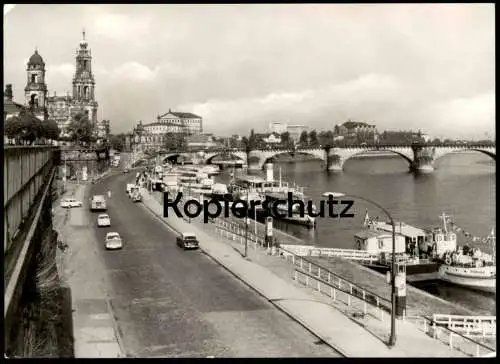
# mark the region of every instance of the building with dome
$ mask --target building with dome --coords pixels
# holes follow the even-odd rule
[[[85,113],[97,131],[105,129],[100,127],[97,117],[98,104],[95,98],[95,80],[92,71],[92,60],[91,51],[85,38],[85,31],[82,31],[83,37],[76,52],[76,70],[72,82],[72,95],[67,90],[65,94],[57,95],[56,91],[52,96],[46,96],[46,106],[49,118],[56,121],[63,136],[68,136],[68,127],[73,117],[79,113]],[[34,62],[44,63],[37,50],[28,63],[28,73],[30,68],[30,63],[34,57]],[[99,137],[103,138],[107,136],[95,134]],[[45,85],[45,96],[47,91]],[[29,81],[31,76],[28,75]]]
[[[36,49],[34,53],[30,58],[27,65],[27,84],[25,88],[25,105],[31,110],[32,114],[41,120],[47,120],[47,87],[45,81],[45,63]]]

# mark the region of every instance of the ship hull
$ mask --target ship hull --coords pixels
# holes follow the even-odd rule
[[[485,274],[481,273],[480,269],[456,267],[442,265],[439,270],[439,278],[444,281],[467,288],[484,292],[495,293],[496,291],[496,270],[486,270]]]

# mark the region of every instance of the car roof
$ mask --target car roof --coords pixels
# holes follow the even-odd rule
[[[109,218],[109,215],[107,214],[100,214],[99,213],[98,218],[104,218],[102,217],[106,218]]]
[[[106,235],[106,237],[115,236],[119,236],[119,233],[117,232],[108,232]]]
[[[184,238],[189,237],[195,237],[197,236],[193,233],[182,233],[182,237]]]

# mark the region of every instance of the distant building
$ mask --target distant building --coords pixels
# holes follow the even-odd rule
[[[281,143],[282,140],[280,135],[276,133],[273,133],[268,136],[264,138],[263,139],[264,142],[273,145]]]
[[[199,134],[203,133],[203,127],[202,118],[199,116],[191,113],[185,112],[175,112],[170,110],[166,113],[157,117],[157,123],[155,123],[155,130],[162,131],[159,133],[184,133],[189,135],[194,134]]]
[[[363,136],[377,134],[377,130],[375,125],[371,125],[363,122],[358,122],[348,121],[341,124],[335,126],[336,135],[340,135],[346,137],[353,137],[363,135]]]
[[[210,148],[214,147],[221,146],[220,144],[214,141],[213,135],[209,134],[194,134],[186,137],[186,144],[188,149],[201,149]]]
[[[381,253],[379,252],[392,253],[392,234],[388,232],[382,231],[377,231],[369,229],[365,229],[355,234],[354,237],[356,249],[367,251],[371,253]],[[404,253],[406,249],[405,237],[400,234],[396,234],[395,239],[396,244],[395,249],[396,253]]]
[[[68,128],[74,116],[80,113],[84,113],[95,129],[95,136],[99,137],[99,123],[97,120],[98,103],[95,99],[95,80],[92,71],[92,58],[91,51],[85,38],[85,30],[82,39],[77,50],[75,59],[76,69],[72,82],[72,96],[67,91],[65,95],[57,95],[55,91],[53,96],[46,96],[46,105],[49,118],[56,121],[61,131],[61,135],[68,136]],[[30,81],[25,91],[30,94],[33,99],[33,91],[37,82],[44,78],[45,70],[43,61],[36,50],[28,65],[28,72],[30,72],[30,66],[33,70],[29,76],[33,78],[33,74],[38,74],[37,79]],[[39,85],[39,95],[34,97],[41,101],[42,96],[40,92],[42,90]],[[30,98],[29,103],[33,102]]]
[[[287,131],[287,125],[286,123],[276,122],[271,122],[269,125],[269,131],[270,133],[274,133],[281,134]]]
[[[106,139],[109,137],[110,125],[110,121],[108,120],[97,121],[97,137],[100,139]]]
[[[4,126],[6,121],[13,117],[18,116],[21,111],[27,109],[21,104],[17,103],[13,101],[13,97],[12,84],[7,84],[4,93]]]
[[[290,136],[290,139],[294,141],[296,143],[299,141],[300,137],[300,136],[304,131],[308,132],[310,128],[304,125],[288,125],[286,131],[289,132]]]

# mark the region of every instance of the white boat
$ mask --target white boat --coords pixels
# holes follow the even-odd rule
[[[247,192],[257,194],[261,196],[260,201],[269,200],[287,200],[289,193],[292,193],[293,199],[303,201],[305,206],[304,216],[301,215],[297,205],[293,205],[291,217],[289,216],[288,203],[278,205],[277,208],[281,216],[274,216],[275,218],[292,223],[306,226],[311,228],[316,226],[315,217],[310,217],[307,213],[307,204],[305,200],[304,188],[285,182],[281,181],[281,169],[279,180],[274,180],[273,175],[273,168],[272,164],[266,164],[266,178],[246,175],[237,177],[229,186],[230,190],[235,198],[245,199]],[[315,212],[315,206],[312,211]],[[282,216],[284,212],[286,216]]]
[[[454,251],[447,251],[440,259],[440,265],[438,273],[441,280],[454,284],[468,288],[492,293],[496,293],[496,259],[495,244],[496,238],[494,232],[493,228],[487,239],[493,246],[493,255],[482,252],[477,248],[472,248],[468,246],[459,247]],[[446,216],[443,214],[444,227],[446,231]]]

